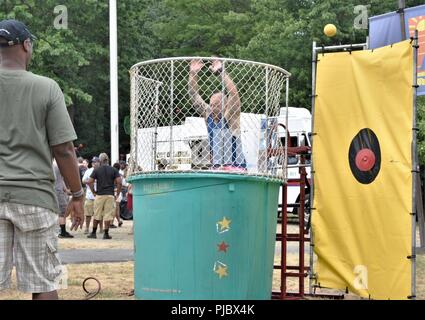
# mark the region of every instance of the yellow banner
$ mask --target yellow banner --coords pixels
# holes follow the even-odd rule
[[[318,259],[316,263],[317,283],[320,287],[348,290],[363,297],[374,299],[406,299],[411,295],[412,261],[408,258],[412,252],[412,162],[413,70],[413,50],[410,42],[406,41],[376,50],[338,53],[319,55],[318,61],[314,126],[315,131],[313,151],[314,171],[314,200],[312,220],[315,248]]]

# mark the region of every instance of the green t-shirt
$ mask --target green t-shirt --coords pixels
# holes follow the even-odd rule
[[[52,167],[52,154],[51,147],[57,145],[77,139],[73,126],[66,108],[63,94],[59,86],[54,80],[25,71],[6,70],[0,68],[0,202],[10,202],[36,206],[49,209],[55,212],[59,211],[54,189],[55,178]]]

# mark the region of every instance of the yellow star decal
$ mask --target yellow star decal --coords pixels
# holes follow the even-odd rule
[[[225,218],[224,216],[223,220],[219,221],[218,223],[220,226],[220,231],[221,231],[225,230],[230,229],[230,223],[232,222],[231,220],[227,220],[226,216]]]
[[[222,277],[227,277],[228,275],[227,270],[227,266],[224,266],[218,265],[217,270],[216,268],[215,273],[217,273],[218,274],[220,279],[224,278]]]

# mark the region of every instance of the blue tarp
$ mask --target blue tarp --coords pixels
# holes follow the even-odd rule
[[[402,36],[400,16],[396,11],[382,15],[369,18],[369,47],[373,49],[392,44],[404,40]],[[419,41],[420,45],[418,57],[418,82],[421,86],[418,90],[418,95],[425,95],[425,5],[405,9],[405,18],[404,25],[407,38],[413,35],[415,30],[417,29],[419,33]]]
[[[402,41],[402,37],[400,17],[395,11],[390,13],[370,18],[369,23],[369,45],[370,49],[373,49],[385,46]]]

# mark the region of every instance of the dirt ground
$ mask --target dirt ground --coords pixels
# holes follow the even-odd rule
[[[65,300],[82,300],[86,298],[86,294],[83,290],[82,285],[83,281],[88,277],[96,277],[100,282],[102,287],[100,293],[92,300],[134,300],[134,296],[130,295],[134,286],[133,277],[133,262],[126,262],[124,263],[92,264],[68,265],[66,266],[68,274],[67,289],[59,290],[59,298]],[[110,233],[114,239],[109,241],[87,239],[82,230],[74,233],[75,239],[60,239],[59,244],[60,250],[71,249],[104,249],[111,248],[133,249],[133,236],[129,234],[132,228],[132,221],[126,221],[122,228],[113,229]],[[425,299],[425,255],[418,255],[417,262],[417,299]],[[31,298],[30,294],[21,293],[16,290],[16,277],[13,273],[13,289],[0,292],[0,300],[27,300]],[[273,291],[278,291],[280,286],[280,275],[278,269],[273,272]],[[290,253],[287,257],[288,264],[297,265],[299,256],[295,253]],[[294,291],[298,290],[298,279],[288,279],[288,287],[290,291]],[[87,284],[87,289],[91,292],[96,290],[96,283],[90,280]],[[342,294],[343,292],[326,290],[321,293]],[[345,295],[345,299],[360,299],[353,295]],[[275,259],[275,264],[279,264],[281,256],[276,254]],[[296,229],[295,226],[290,226],[289,232],[295,233]],[[308,290],[308,277],[305,281],[306,292]],[[307,266],[310,258],[306,255]]]
[[[76,238],[72,239],[59,239],[59,250],[78,249],[133,249],[133,237],[129,234],[132,230],[133,222],[131,221],[123,221],[123,225],[121,228],[111,229],[109,233],[112,237],[112,240],[107,240],[107,241],[100,239],[99,234],[97,239],[88,239],[86,234],[84,234],[84,229],[76,232],[69,232]]]

